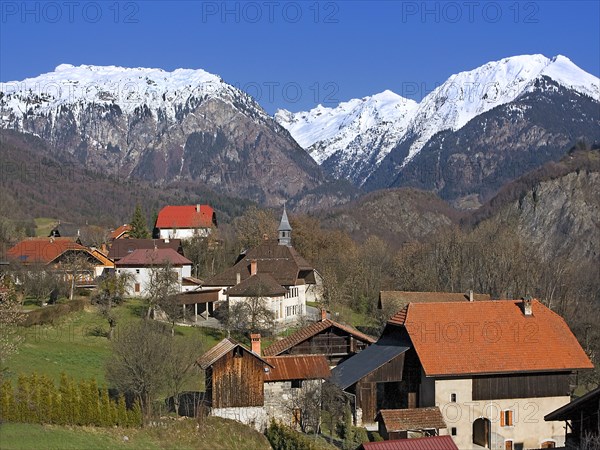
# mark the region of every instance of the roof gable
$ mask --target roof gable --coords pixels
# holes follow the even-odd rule
[[[388,328],[403,327],[407,332],[427,376],[450,376],[512,372],[558,371],[593,368],[592,364],[566,323],[561,317],[536,300],[532,301],[532,316],[523,315],[520,300],[497,300],[493,301],[433,303],[411,303],[388,321]]]
[[[214,346],[200,357],[197,362],[201,369],[205,370],[211,366],[217,361],[236,348],[239,347],[249,354],[258,359],[267,365],[272,367],[271,364],[264,360],[261,356],[247,348],[232,338],[225,338]]]
[[[311,324],[298,330],[292,334],[272,344],[264,350],[264,354],[273,356],[278,355],[303,342],[333,327],[338,329],[352,336],[361,341],[369,344],[373,344],[375,339],[349,326],[338,323],[329,319],[325,319]]]
[[[277,283],[271,275],[266,273],[259,273],[248,278],[227,290],[227,295],[231,297],[272,297],[283,296],[288,291],[284,287]]]
[[[156,228],[169,229],[192,228],[209,228],[217,225],[216,219],[216,215],[212,207],[208,205],[193,205],[173,206],[169,205],[162,208],[158,215],[156,223]]]

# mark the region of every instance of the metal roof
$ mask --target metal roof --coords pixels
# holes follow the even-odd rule
[[[600,387],[595,389],[546,415],[544,418],[545,421],[569,420],[578,418],[579,413],[584,410],[590,408],[597,411],[600,407]]]
[[[361,447],[364,450],[458,450],[458,449],[451,436],[446,435],[444,436],[437,436],[418,438],[394,440],[387,441],[363,443]]]
[[[410,344],[399,341],[393,338],[383,338],[340,364],[332,370],[332,374],[331,381],[342,389],[346,389],[367,375],[385,364],[401,354],[405,353],[410,348]]]

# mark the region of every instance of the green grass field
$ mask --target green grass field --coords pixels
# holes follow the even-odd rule
[[[40,236],[45,237],[49,235],[51,230],[56,224],[58,220],[51,218],[35,218],[34,220],[36,227],[35,232],[36,236]]]
[[[21,327],[19,331],[23,339],[17,354],[11,356],[7,362],[9,377],[14,378],[20,373],[29,374],[35,372],[46,375],[58,383],[62,371],[76,379],[95,378],[100,386],[105,383],[105,365],[110,353],[110,342],[106,336],[109,328],[107,323],[91,304],[86,310],[68,315],[55,324],[27,327]],[[199,348],[206,350],[222,339],[222,334],[217,330],[187,327],[176,327],[176,332],[199,343]],[[118,319],[118,326],[126,326],[128,322],[139,320],[145,309],[140,300],[129,300],[115,309]],[[194,384],[190,389],[199,387]]]
[[[265,450],[271,448],[265,437],[252,429],[234,421],[213,417],[208,417],[204,426],[197,431],[195,421],[187,419],[173,422],[164,427],[136,429],[46,426],[29,424],[0,424],[0,449],[5,450],[79,450],[83,449],[98,450],[140,449],[147,450],[161,449],[196,450]]]

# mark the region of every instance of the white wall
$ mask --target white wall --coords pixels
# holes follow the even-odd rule
[[[175,229],[159,229],[159,237],[162,239],[186,239],[191,238],[195,236],[206,237],[210,234],[210,228],[179,228]]]
[[[268,425],[267,415],[264,407],[260,406],[261,407],[241,407],[219,408],[213,408],[211,411],[211,415],[237,421],[254,428],[261,433],[264,432]],[[241,446],[238,450],[242,450]]]
[[[439,407],[447,425],[447,433],[451,434],[451,428],[456,427],[457,435],[452,437],[460,449],[474,448],[472,438],[473,422],[480,417],[487,418],[491,421],[492,449],[505,449],[505,440],[513,440],[513,444],[523,443],[525,449],[532,448],[540,448],[541,443],[548,440],[554,440],[557,446],[563,446],[565,439],[564,422],[547,422],[543,420],[545,415],[569,402],[569,396],[494,400],[490,401],[472,401],[472,379],[451,379],[449,380],[435,380],[435,405]],[[500,427],[500,412],[507,410],[513,410],[513,426]],[[451,393],[457,394],[456,403],[451,402]]]
[[[133,297],[146,297],[152,268],[144,267],[133,268],[131,267],[117,267],[117,273],[130,273],[134,277],[130,286],[129,295]],[[185,265],[182,267],[173,267],[173,270],[177,272],[178,276],[178,290],[182,292],[181,280],[182,282],[182,277],[187,277],[191,276],[191,265]],[[139,283],[140,287],[139,292],[135,291],[135,283]]]

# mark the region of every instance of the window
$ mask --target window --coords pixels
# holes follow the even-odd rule
[[[457,394],[455,393],[451,393],[451,402],[455,403],[457,400]]]
[[[501,412],[500,422],[500,426],[503,427],[513,426],[513,411],[511,410],[506,410]]]
[[[140,269],[136,269],[136,274],[139,274],[140,273]]]
[[[457,434],[457,429],[456,427],[452,427],[451,430],[451,434],[452,436],[456,436]]]
[[[242,349],[240,346],[236,346],[234,349],[233,354],[234,358],[240,358],[243,356],[242,353]]]
[[[138,293],[141,291],[140,283],[135,283],[134,286],[134,290],[137,294]]]
[[[541,444],[541,448],[554,448],[556,447],[556,443],[553,441],[545,441]]]
[[[302,380],[292,380],[291,383],[291,387],[294,388],[301,388],[302,386]]]
[[[524,443],[515,443],[514,446],[514,450],[524,450]]]
[[[506,441],[505,442],[505,450],[514,450],[513,445],[513,441],[509,440],[508,440]]]

